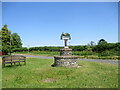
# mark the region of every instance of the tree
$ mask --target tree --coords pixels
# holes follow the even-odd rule
[[[21,40],[20,36],[16,33],[13,33],[11,36],[11,42],[12,48],[11,46],[12,50],[14,48],[21,48],[22,46]]]
[[[100,39],[98,43],[99,44],[103,43],[101,42],[106,42],[107,43],[104,39]]]
[[[21,40],[19,35],[16,33],[11,34],[11,32],[12,31],[8,30],[7,25],[4,25],[1,30],[0,33],[0,39],[1,39],[0,43],[2,43],[2,45],[0,45],[1,49],[0,51],[4,52],[7,56],[8,53],[11,53],[11,49],[16,48],[21,48],[22,46]]]
[[[11,32],[12,31],[8,30],[7,25],[4,25],[1,30],[0,33],[0,39],[3,39],[1,40],[2,44],[2,50],[0,50],[6,54],[8,54],[9,51],[10,53],[10,36]]]
[[[94,43],[96,42],[92,41],[87,45],[90,46],[94,46],[96,44]]]
[[[97,53],[98,52],[102,52],[108,49],[108,43],[104,41],[99,44],[97,45],[96,46],[94,49],[96,48]]]

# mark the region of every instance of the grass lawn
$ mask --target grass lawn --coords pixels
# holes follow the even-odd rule
[[[27,58],[27,64],[25,65],[19,66],[7,67],[3,68],[2,75],[2,79],[3,79],[2,83],[2,87],[5,88],[117,88],[118,86],[118,66],[116,65],[109,64],[103,63],[91,62],[83,61],[79,61],[79,64],[82,66],[78,68],[73,68],[55,67],[51,67],[51,63],[52,65],[54,61],[53,59],[47,59],[31,58]]]

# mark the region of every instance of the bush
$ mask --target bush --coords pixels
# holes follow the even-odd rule
[[[16,48],[12,49],[12,52],[22,52],[27,51],[29,50],[25,47],[23,48]]]
[[[74,50],[73,55],[78,55],[82,56],[93,55],[94,53],[95,52],[87,51],[75,51]]]

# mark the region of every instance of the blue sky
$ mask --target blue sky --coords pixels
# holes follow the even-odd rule
[[[90,41],[94,41],[96,44],[100,39],[104,38],[107,42],[113,43],[118,42],[118,3],[116,2],[3,2],[2,6],[2,10],[3,20],[2,25],[7,24],[9,29],[14,33],[18,33],[20,36],[22,40],[23,46],[31,45],[30,46],[30,47],[37,46],[63,46],[63,41],[59,39],[62,32],[69,33],[70,33],[72,38],[69,42],[69,45],[87,45]]]

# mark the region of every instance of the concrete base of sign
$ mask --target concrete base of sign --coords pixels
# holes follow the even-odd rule
[[[60,49],[60,56],[72,56],[72,49],[68,48],[64,48]]]
[[[78,67],[77,61],[78,57],[76,56],[54,56],[54,64],[51,66],[56,66],[69,67]]]
[[[67,46],[63,47],[66,48],[70,48]]]

